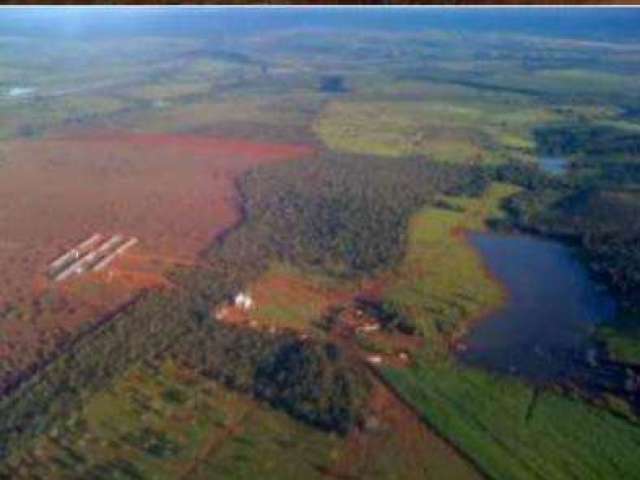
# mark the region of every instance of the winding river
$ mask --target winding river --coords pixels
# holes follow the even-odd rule
[[[593,281],[586,269],[574,256],[572,249],[557,242],[524,235],[509,235],[493,233],[469,233],[469,240],[482,256],[489,270],[505,287],[508,299],[503,307],[490,314],[473,328],[465,340],[464,348],[459,354],[461,361],[496,371],[520,375],[530,380],[543,382],[557,380],[573,374],[576,368],[583,368],[593,351],[588,341],[589,334],[598,322],[611,319],[615,313],[614,299]]]

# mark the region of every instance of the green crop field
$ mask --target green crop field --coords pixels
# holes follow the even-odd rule
[[[634,478],[640,468],[640,458],[635,454],[640,440],[640,426],[577,400],[549,392],[536,393],[533,388],[518,381],[501,378],[476,370],[445,364],[437,365],[420,363],[409,370],[386,370],[385,374],[402,395],[422,411],[426,420],[474,459],[491,478],[528,479],[546,478],[561,479],[579,478],[583,479]]]
[[[506,101],[502,102],[493,100],[483,102],[477,98],[471,101],[465,98],[437,97],[441,93],[436,89],[433,96],[427,87],[422,101],[343,101],[330,103],[321,113],[314,125],[314,131],[330,148],[346,152],[397,157],[412,155],[424,155],[436,161],[460,163],[488,163],[502,161],[507,153],[522,155],[532,154],[534,148],[530,130],[535,124],[553,119],[555,114],[547,110],[525,105],[511,105]]]
[[[597,337],[601,340],[606,343],[610,355],[617,360],[627,363],[636,365],[640,364],[640,329],[637,324],[637,319],[633,314],[616,320],[615,324],[605,324],[598,328]]]

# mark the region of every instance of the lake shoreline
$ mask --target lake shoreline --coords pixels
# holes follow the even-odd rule
[[[555,371],[554,376],[564,377],[566,369],[572,369],[573,357],[590,354],[593,331],[599,323],[615,318],[617,303],[591,277],[588,271],[574,256],[570,248],[561,243],[526,235],[489,232],[469,232],[466,239],[483,260],[486,273],[506,293],[502,304],[486,310],[468,322],[465,335],[460,341],[464,348],[457,348],[458,357],[466,361],[485,363],[489,369],[513,373],[524,370],[531,377],[539,378],[548,375],[542,370]]]

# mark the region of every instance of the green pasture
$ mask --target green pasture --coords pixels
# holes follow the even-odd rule
[[[640,465],[637,449],[640,442],[640,425],[625,420],[611,413],[589,405],[582,401],[548,391],[536,393],[533,388],[517,381],[445,362],[441,364],[419,363],[410,369],[400,370],[386,369],[385,375],[405,398],[419,409],[428,423],[472,458],[491,479],[587,479],[636,478]]]
[[[109,390],[94,396],[62,426],[42,435],[28,451],[15,454],[0,470],[0,477],[7,474],[13,479],[123,478],[146,479],[209,478],[224,474],[224,478],[242,479],[261,478],[294,478],[303,471],[308,478],[321,478],[314,465],[328,463],[337,453],[338,438],[295,421],[285,415],[169,362],[160,369],[135,368]]]
[[[410,100],[359,101],[355,100],[335,101],[327,105],[313,124],[314,131],[331,149],[353,153],[398,157],[410,155],[424,155],[437,161],[459,163],[482,163],[503,161],[506,155],[532,155],[534,147],[531,131],[534,125],[555,118],[549,109],[521,105],[511,107],[507,104],[491,103],[482,104],[477,100],[472,102],[441,100],[426,93],[422,99]]]

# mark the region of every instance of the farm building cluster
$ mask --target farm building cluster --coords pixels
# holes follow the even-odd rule
[[[134,237],[127,238],[123,235],[117,234],[107,237],[99,233],[95,233],[88,238],[66,252],[49,264],[48,271],[48,276],[55,281],[62,281],[74,276],[82,274],[90,271],[97,272],[104,270],[110,263],[138,242],[138,239]]]
[[[326,317],[327,327],[332,334],[334,338],[340,338],[358,346],[362,353],[365,361],[372,365],[382,365],[407,366],[411,361],[410,351],[419,349],[422,341],[420,336],[416,334],[415,327],[404,317],[396,312],[389,310],[378,302],[358,299],[354,302],[339,309]]]
[[[222,321],[229,320],[229,314],[233,312],[234,310],[238,312],[247,312],[254,307],[254,301],[250,294],[245,292],[239,292],[220,307],[215,310],[215,319]]]

